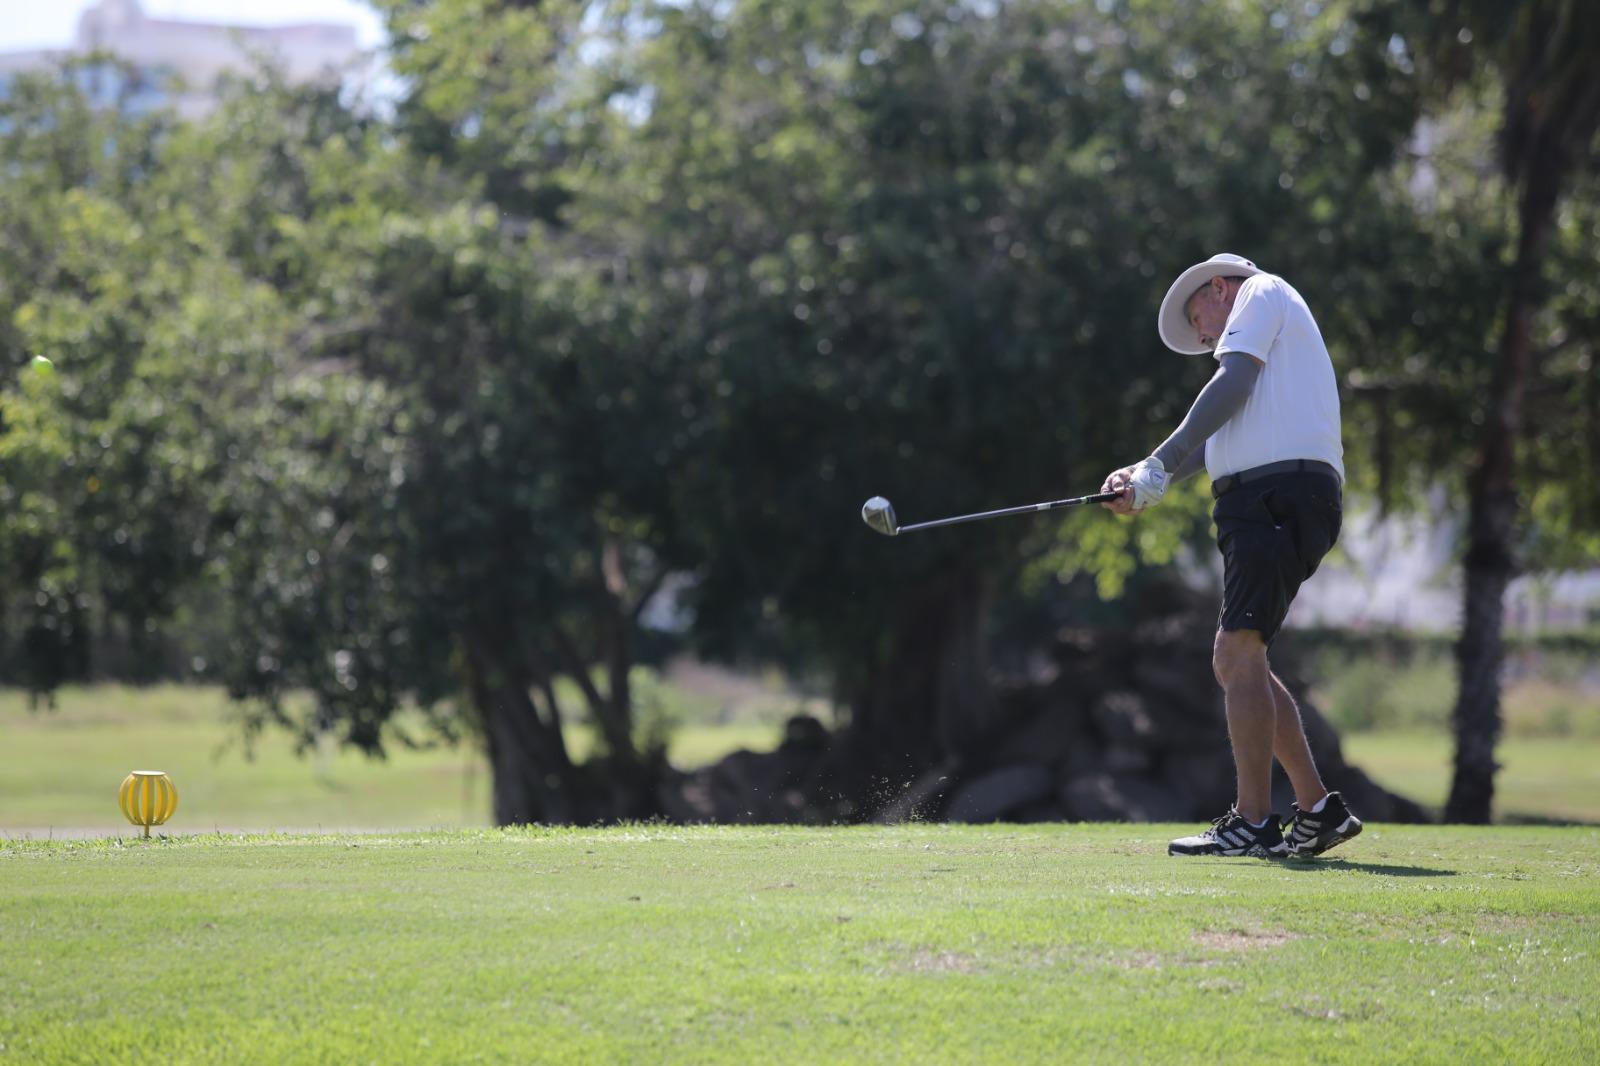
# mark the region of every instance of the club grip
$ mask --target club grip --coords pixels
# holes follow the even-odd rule
[[[1086,496],[1082,498],[1084,503],[1107,503],[1116,501],[1122,498],[1123,494],[1120,490],[1116,492],[1105,492]]]

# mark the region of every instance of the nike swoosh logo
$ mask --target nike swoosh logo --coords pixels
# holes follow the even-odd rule
[[[1231,331],[1228,331],[1226,335],[1229,336],[1236,334],[1240,330],[1235,330]]]

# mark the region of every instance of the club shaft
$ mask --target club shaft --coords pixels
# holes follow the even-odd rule
[[[918,530],[976,521],[999,517],[1047,511],[1062,507],[1115,501],[1123,495],[1119,492],[1109,492],[984,512],[940,519],[900,526],[897,532],[902,533]]]

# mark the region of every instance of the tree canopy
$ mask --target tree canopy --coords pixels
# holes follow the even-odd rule
[[[1086,579],[1117,609],[1128,582],[1206,544],[1206,496],[1194,485],[1134,524],[1096,512],[893,542],[867,534],[854,516],[867,495],[887,494],[906,520],[1093,491],[1106,471],[1144,456],[1179,419],[1210,369],[1160,346],[1154,311],[1174,272],[1221,249],[1245,253],[1307,294],[1342,374],[1352,486],[1398,506],[1421,485],[1466,489],[1461,471],[1491,379],[1512,225],[1481,154],[1494,125],[1486,72],[1441,95],[1422,49],[1446,14],[1372,1],[1179,6],[1039,0],[998,4],[851,0],[580,4],[385,3],[402,94],[380,111],[264,73],[233,85],[214,114],[196,123],[89,109],[70,76],[17,78],[0,104],[1,350],[10,373],[0,394],[0,667],[39,692],[89,671],[97,638],[114,631],[133,649],[184,619],[192,666],[248,703],[253,728],[276,724],[382,753],[408,706],[444,736],[472,735],[490,753],[499,821],[584,821],[653,815],[665,756],[639,724],[631,683],[646,605],[668,583],[703,654],[776,658],[831,688],[862,773],[924,769],[970,740],[990,716],[994,619]],[[1549,244],[1550,299],[1536,329],[1549,354],[1527,402],[1561,428],[1518,457],[1533,485],[1531,529],[1563,563],[1594,559],[1595,467],[1562,444],[1596,434],[1593,176],[1576,179]],[[561,728],[581,717],[603,737],[600,757],[575,766]],[[55,360],[54,378],[23,370],[34,354]]]

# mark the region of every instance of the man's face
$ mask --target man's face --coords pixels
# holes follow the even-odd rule
[[[1203,346],[1212,349],[1216,347],[1237,293],[1237,284],[1217,276],[1193,293],[1185,305],[1186,319],[1199,334]]]

